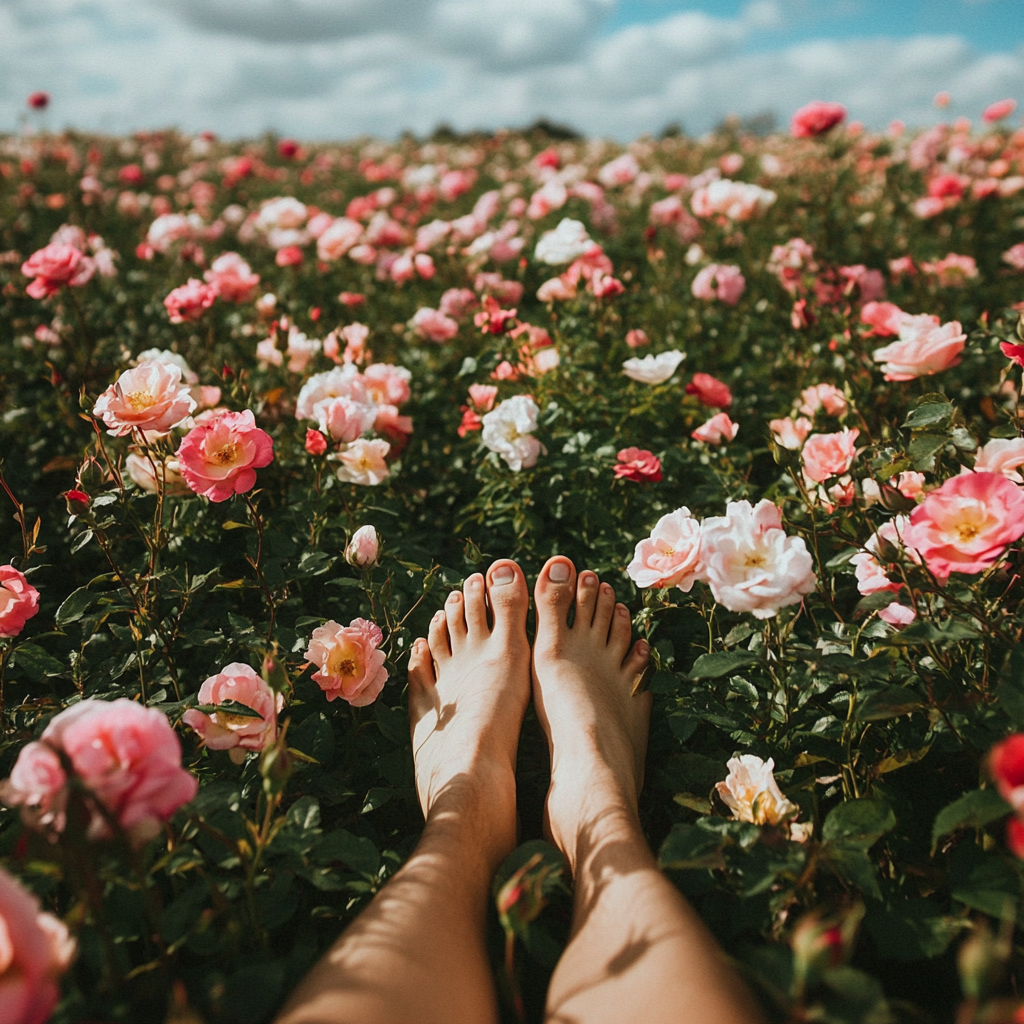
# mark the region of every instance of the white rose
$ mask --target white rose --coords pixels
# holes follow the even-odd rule
[[[181,379],[190,385],[198,384],[199,379],[198,375],[192,371],[184,357],[171,351],[153,348],[140,353],[133,361],[133,365],[138,365],[147,362],[160,362],[169,366],[177,366],[181,371]]]
[[[390,471],[385,461],[385,457],[390,449],[390,443],[379,439],[359,439],[348,445],[346,449],[328,458],[339,463],[335,473],[339,481],[370,486],[378,485],[389,477]]]
[[[542,262],[551,265],[568,264],[584,254],[593,243],[589,236],[585,227],[580,221],[564,217],[554,230],[546,232],[538,242],[535,251],[536,258]]]
[[[748,501],[728,502],[726,516],[705,518],[701,530],[701,551],[704,564],[704,576],[716,601],[731,611],[750,612],[758,619],[773,617],[781,607],[799,603],[817,584],[812,558],[801,538],[788,536],[781,526],[781,510],[769,500],[763,499],[754,507]]]
[[[295,416],[298,420],[316,418],[315,406],[323,400],[338,397],[348,397],[357,402],[365,403],[372,402],[357,368],[351,363],[328,371],[314,375],[307,380],[301,389],[296,403]]]
[[[726,762],[730,773],[725,780],[716,784],[716,789],[737,820],[749,822],[758,825],[776,825],[797,815],[799,808],[783,795],[774,777],[774,762],[772,758],[766,762],[755,755],[745,754]]]
[[[642,358],[634,357],[623,362],[623,373],[631,379],[650,385],[660,384],[670,379],[682,361],[686,358],[685,354],[676,350],[672,350],[656,355],[648,355]]]
[[[537,428],[539,408],[530,396],[520,395],[504,401],[482,418],[482,441],[487,448],[499,454],[512,470],[517,471],[534,466],[540,454],[546,453],[542,444],[530,433]]]

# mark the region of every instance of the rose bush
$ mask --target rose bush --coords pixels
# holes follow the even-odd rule
[[[1024,138],[1005,103],[980,135],[962,120],[916,133],[846,127],[836,104],[801,109],[789,133],[756,138],[730,122],[700,142],[670,134],[620,147],[536,131],[343,144],[237,143],[160,131],[122,138],[38,134],[0,138],[0,722],[0,861],[33,896],[0,905],[0,991],[62,1024],[179,1020],[261,1024],[412,850],[420,828],[403,691],[406,655],[448,592],[499,555],[517,558],[531,578],[556,551],[602,573],[651,645],[654,707],[641,815],[662,864],[750,979],[773,1020],[979,1022],[1020,1018],[1024,954],[1020,735],[1024,732],[1024,420],[1021,403]],[[567,900],[556,893],[515,953],[528,1019],[538,1020],[553,955],[567,939]],[[548,748],[531,716],[520,746],[522,839],[541,839]],[[59,955],[32,930],[40,922],[64,936]]]

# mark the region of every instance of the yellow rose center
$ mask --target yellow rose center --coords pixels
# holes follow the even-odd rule
[[[151,407],[155,401],[154,397],[148,390],[129,392],[126,396],[126,400],[133,410],[137,412]]]
[[[211,461],[226,465],[234,462],[237,458],[239,446],[235,443],[229,442],[211,454]]]
[[[344,643],[332,650],[327,659],[326,667],[327,673],[330,677],[357,677],[360,673],[360,668],[358,654],[352,648],[350,644]]]

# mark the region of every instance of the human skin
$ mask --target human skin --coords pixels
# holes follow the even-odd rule
[[[427,824],[412,856],[298,987],[277,1024],[497,1024],[497,1000],[485,949],[485,918],[492,877],[516,843],[514,766],[519,733],[530,693],[551,745],[552,783],[546,806],[546,831],[565,856],[575,882],[573,934],[550,983],[546,1019],[552,1024],[599,1024],[630,1021],[714,1024],[759,1024],[761,1016],[694,911],[659,871],[641,830],[638,809],[651,696],[632,692],[650,656],[645,641],[631,646],[630,613],[592,571],[577,575],[569,560],[558,556],[546,563],[536,586],[537,638],[531,659],[525,628],[528,592],[521,569],[508,559],[494,563],[485,578],[475,573],[432,619],[427,639],[414,642],[409,665],[409,699],[417,791]],[[566,618],[575,605],[572,628]]]

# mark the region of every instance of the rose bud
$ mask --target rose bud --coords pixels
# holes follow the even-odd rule
[[[77,489],[72,489],[62,494],[65,499],[69,515],[76,517],[88,513],[91,500],[89,495],[82,491]]]
[[[362,568],[369,567],[377,562],[379,549],[379,542],[377,533],[373,525],[365,525],[356,531],[346,549],[345,554],[346,561],[355,566]]]
[[[310,455],[317,456],[323,455],[327,449],[327,440],[323,433],[314,429],[308,429],[306,433],[305,444],[305,449]]]

